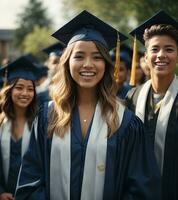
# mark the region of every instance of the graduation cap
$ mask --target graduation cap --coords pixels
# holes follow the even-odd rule
[[[51,35],[65,44],[70,44],[79,40],[83,40],[85,41],[90,40],[99,42],[109,50],[116,46],[117,39],[118,33],[119,35],[120,41],[123,41],[127,39],[127,37],[121,33],[119,32],[108,24],[107,24],[100,19],[88,12],[88,11],[84,10],[70,21],[54,33]]]
[[[20,78],[34,81],[40,78],[39,77],[40,70],[42,66],[40,63],[38,63],[36,58],[29,54],[27,55],[22,56],[9,64],[5,66],[0,69],[0,76],[2,76],[4,80],[4,82],[9,82],[13,80],[13,79],[17,79]]]
[[[61,42],[60,42],[53,44],[42,50],[44,52],[50,56],[52,54],[53,54],[57,56],[61,56],[62,53],[64,48],[65,48],[65,44]]]
[[[69,45],[75,42],[80,40],[87,41],[95,41],[99,43],[103,46],[108,49],[108,51],[112,49],[117,46],[117,56],[115,67],[115,71],[114,75],[117,82],[119,68],[118,70],[118,67],[120,62],[119,60],[120,54],[119,56],[120,42],[121,42],[127,39],[127,37],[108,24],[103,21],[90,13],[88,11],[84,10],[70,21],[54,33],[53,32],[52,36],[66,44]]]
[[[178,22],[174,19],[167,13],[163,10],[162,10],[158,12],[150,18],[140,25],[135,29],[130,32],[129,34],[133,36],[136,36],[137,40],[139,40],[143,45],[144,43],[143,35],[146,28],[150,28],[153,25],[160,24],[164,24],[171,25],[177,29],[178,29]]]
[[[130,85],[134,86],[135,84],[135,73],[137,62],[137,40],[139,40],[143,45],[144,43],[143,35],[146,28],[150,28],[152,25],[163,24],[171,25],[177,29],[178,29],[178,22],[169,15],[163,10],[161,10],[154,15],[143,23],[129,33],[131,35],[134,37],[133,58],[132,56],[132,68],[131,72]]]

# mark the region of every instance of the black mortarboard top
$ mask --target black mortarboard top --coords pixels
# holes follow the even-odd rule
[[[137,40],[139,40],[143,45],[144,43],[143,35],[145,30],[145,29],[151,27],[152,25],[161,24],[166,24],[174,26],[177,30],[178,28],[178,22],[169,15],[163,10],[162,10],[158,12],[150,18],[140,25],[135,29],[130,32],[129,34],[133,36],[136,36]]]
[[[30,54],[28,54],[20,57],[14,61],[9,64],[5,66],[0,69],[0,76],[5,77],[3,78],[7,79],[7,82],[10,82],[11,80],[20,78],[34,81],[38,79],[39,77],[40,69],[42,66],[42,65],[38,63],[37,59]]]
[[[70,21],[58,30],[53,34],[51,35],[60,41],[64,42],[63,43],[68,45],[74,42],[79,40],[90,41],[96,41],[103,45],[104,46],[109,50],[116,46],[118,34],[119,34],[119,38],[121,42],[127,39],[127,37],[115,29],[87,11],[85,10],[84,10]]]
[[[60,42],[53,44],[42,50],[44,52],[50,56],[51,54],[55,54],[57,56],[61,56],[62,53],[65,47],[65,44],[61,43],[63,42]]]

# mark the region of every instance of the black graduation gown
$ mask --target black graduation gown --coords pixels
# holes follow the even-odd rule
[[[177,200],[178,198],[178,155],[178,124],[177,126],[178,120],[178,95],[177,95],[173,105],[171,111],[169,119],[168,124],[165,141],[164,160],[162,178],[161,183],[162,181],[162,199],[165,200]],[[150,105],[151,105],[151,97],[150,93],[149,93],[146,104],[145,117],[145,126],[152,140],[152,145],[154,145],[155,132],[158,113],[154,114],[153,110]],[[135,111],[137,100],[140,90],[142,86],[140,87],[134,88],[130,91],[128,93],[126,100],[128,108],[129,108],[133,111]]]
[[[121,200],[151,200],[160,199],[160,175],[156,163],[153,150],[150,147],[150,141],[145,133],[142,122],[129,111],[126,109],[124,113],[122,124],[116,133],[108,139],[107,143],[106,166],[105,178],[103,196],[103,200],[113,199],[114,200],[118,199]],[[38,137],[37,141],[33,131],[30,143],[29,149],[24,157],[18,187],[16,194],[16,200],[49,200],[50,198],[50,162],[51,140],[46,136],[47,120],[46,114],[47,106],[40,111],[39,118]],[[79,129],[78,125],[79,125],[75,111],[73,117],[75,120],[71,123],[75,123],[76,132],[72,132],[71,137],[72,144],[71,155],[71,178],[70,187],[74,189],[71,190],[71,200],[76,200],[80,199],[82,176],[80,176],[76,181],[75,177],[83,173],[83,166],[84,162],[85,148],[81,151],[81,147],[80,143],[86,146],[88,138],[88,135],[85,141],[79,143],[75,149],[74,144],[79,136],[77,133]],[[88,134],[89,136],[90,129],[89,127]],[[77,147],[79,150],[77,153]],[[79,162],[76,162],[78,158]],[[78,170],[74,170],[75,167]],[[78,142],[81,138],[79,138]]]

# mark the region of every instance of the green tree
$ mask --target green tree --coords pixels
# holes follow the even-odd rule
[[[18,27],[15,31],[14,43],[16,47],[23,51],[23,41],[27,34],[31,33],[33,30],[35,25],[37,25],[40,27],[51,27],[51,20],[47,17],[46,12],[47,11],[43,6],[41,1],[39,0],[29,0],[29,2],[27,6],[25,7],[23,12],[18,15],[17,19]]]
[[[37,25],[36,25],[33,30],[32,32],[27,35],[26,36],[23,41],[24,53],[31,53],[38,57],[38,58],[44,60],[42,59],[46,58],[45,54],[42,51],[42,49],[46,48],[49,45],[56,42],[56,41],[57,40],[52,37],[49,36],[52,34],[53,30],[46,27],[41,27]]]
[[[85,9],[93,13],[104,20],[120,30],[126,32],[126,33],[148,18],[161,9],[163,9],[172,15],[173,17],[178,18],[178,13],[177,11],[178,7],[177,0],[169,0],[171,1],[163,0],[123,0],[125,1],[117,0],[79,0],[81,1],[75,0],[70,0],[70,4],[67,0],[62,0],[64,5],[63,12],[72,10],[72,12],[67,12],[69,16],[74,15],[74,13],[77,13],[84,9]]]

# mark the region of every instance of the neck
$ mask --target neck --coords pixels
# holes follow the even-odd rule
[[[162,78],[154,77],[154,75],[151,79],[151,82],[153,90],[155,93],[164,94],[165,94],[168,89],[174,78],[174,76],[170,77],[171,78],[167,77],[160,77]]]
[[[26,108],[24,109],[14,108],[15,118],[17,119],[21,119],[26,118]]]
[[[86,89],[79,89],[78,91],[78,95],[77,99],[78,97],[77,101],[78,105],[96,105],[97,101],[96,92],[96,90]]]

